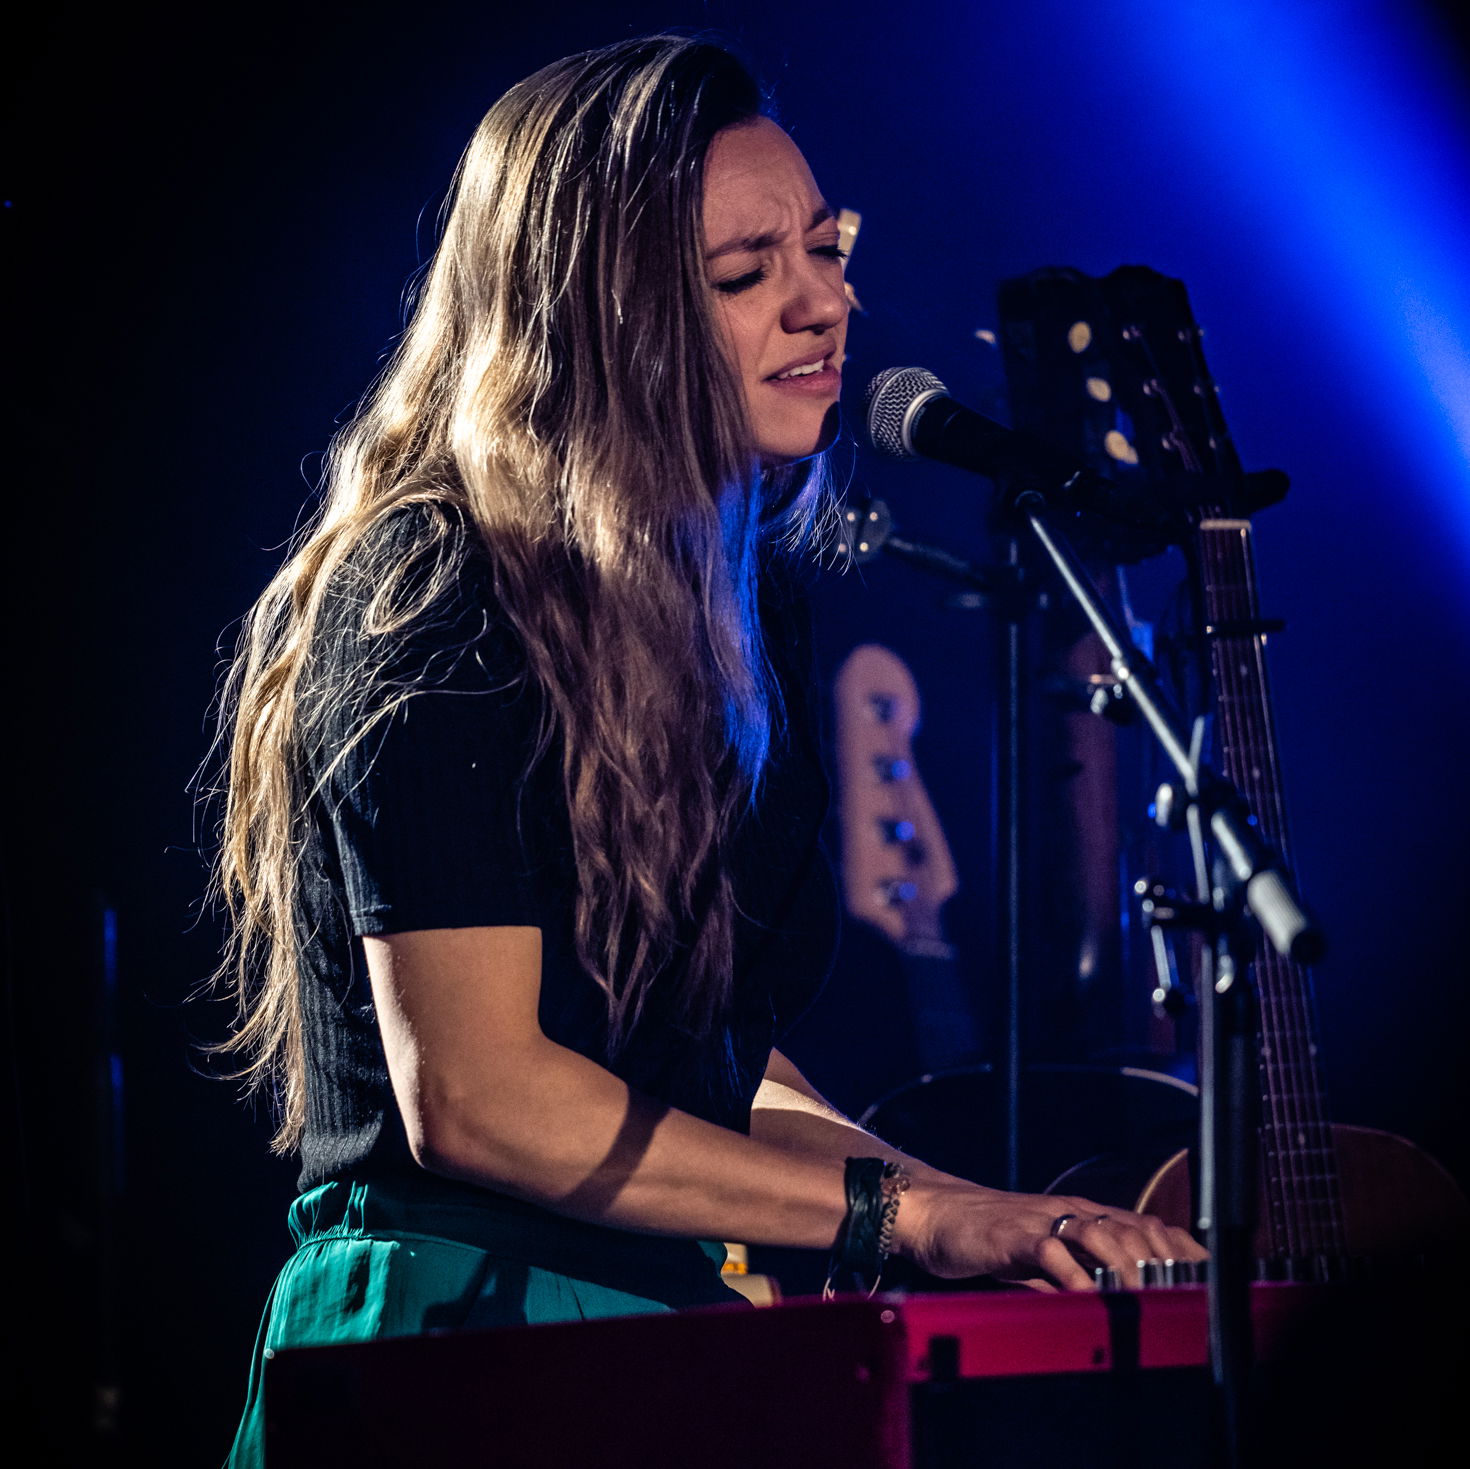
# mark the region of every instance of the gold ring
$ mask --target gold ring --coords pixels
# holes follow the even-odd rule
[[[1074,1213],[1066,1213],[1055,1217],[1050,1226],[1050,1236],[1060,1238],[1063,1230],[1068,1222],[1079,1217]]]

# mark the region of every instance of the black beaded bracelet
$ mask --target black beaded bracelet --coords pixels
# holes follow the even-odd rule
[[[847,1158],[845,1168],[846,1211],[831,1252],[823,1295],[830,1299],[836,1292],[839,1278],[850,1278],[854,1288],[870,1295],[877,1291],[884,1266],[891,1251],[893,1230],[901,1194],[908,1188],[909,1176],[899,1164],[879,1158]]]

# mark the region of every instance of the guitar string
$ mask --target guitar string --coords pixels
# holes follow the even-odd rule
[[[1271,949],[1265,947],[1255,958],[1255,985],[1266,1029],[1259,1064],[1264,1099],[1263,1138],[1269,1144],[1264,1162],[1268,1181],[1267,1230],[1271,1254],[1297,1255],[1303,1251],[1312,1191],[1307,1188],[1301,1142],[1307,1136],[1301,1091],[1287,1080],[1298,1046],[1299,1030],[1289,987]],[[1279,836],[1279,791],[1269,787],[1268,774],[1273,769],[1264,700],[1250,688],[1251,662],[1242,662],[1245,641],[1257,655],[1260,639],[1216,636],[1211,647],[1227,774],[1242,786],[1250,807],[1273,841]],[[1255,613],[1249,577],[1247,530],[1221,526],[1201,532],[1208,593],[1217,610],[1218,624],[1247,625]]]
[[[1290,1089],[1280,1085],[1280,1069],[1291,1047],[1290,1026],[1269,951],[1256,955],[1255,976],[1257,994],[1266,1023],[1267,1036],[1260,1059],[1265,1102],[1264,1134],[1269,1146],[1265,1162],[1269,1185],[1268,1212],[1271,1252],[1295,1254],[1301,1243],[1295,1200],[1301,1195],[1294,1148],[1289,1147],[1289,1130],[1297,1123]],[[1211,645],[1219,691],[1217,696],[1226,772],[1244,785],[1258,820],[1270,820],[1263,803],[1258,769],[1245,769],[1246,751],[1260,748],[1249,726],[1253,708],[1239,677],[1244,671],[1236,638],[1216,638]],[[1203,531],[1214,602],[1222,622],[1239,621],[1244,611],[1220,542],[1233,533],[1223,528]]]
[[[1270,1141],[1264,1163],[1268,1183],[1267,1216],[1272,1250],[1291,1249],[1294,1232],[1287,1203],[1292,1191],[1281,1171],[1291,1163],[1277,1145],[1283,1120],[1284,1099],[1276,1083],[1270,1042],[1261,1053],[1260,1069],[1264,1095],[1263,1136]],[[1248,736],[1240,726],[1247,710],[1236,676],[1233,642],[1217,637],[1211,640],[1211,656],[1217,685],[1216,710],[1221,728],[1222,757],[1227,776],[1244,777],[1239,758]],[[1222,531],[1200,527],[1207,600],[1220,623],[1238,618],[1238,611],[1219,546]],[[1257,961],[1255,977],[1257,993],[1269,1035],[1280,1037],[1283,1030],[1276,991],[1264,971],[1266,966]],[[1250,791],[1251,806],[1258,806],[1258,793]]]
[[[1301,1247],[1300,1201],[1311,1196],[1302,1186],[1300,1153],[1294,1142],[1305,1135],[1297,1090],[1280,1084],[1284,1061],[1292,1052],[1297,1028],[1286,1023],[1290,990],[1282,985],[1268,954],[1255,973],[1257,997],[1273,1041],[1262,1045],[1258,1063],[1270,1149],[1265,1160],[1268,1183],[1268,1236],[1274,1252],[1296,1253]],[[1264,702],[1250,698],[1240,679],[1249,674],[1249,665],[1238,665],[1237,640],[1216,639],[1211,643],[1211,663],[1217,682],[1217,707],[1226,757],[1234,756],[1235,775],[1245,786],[1250,807],[1261,820],[1280,811],[1279,790],[1267,790],[1262,772],[1274,767],[1260,752],[1270,752],[1270,731],[1260,726],[1269,716]],[[1200,531],[1200,554],[1207,587],[1222,615],[1217,620],[1241,622],[1253,615],[1245,533],[1219,528],[1214,532]],[[1212,404],[1198,329],[1191,320],[1191,327],[1176,334],[1191,356],[1196,396],[1208,430],[1201,441],[1187,434],[1177,405],[1155,377],[1158,390],[1170,413],[1173,442],[1187,470],[1198,475],[1205,469],[1193,447],[1198,441],[1210,445],[1215,472],[1234,468],[1222,422],[1209,423]],[[1249,750],[1262,762],[1247,773],[1243,762]],[[1259,638],[1249,639],[1259,656]],[[1220,516],[1219,506],[1205,513]]]
[[[1264,1047],[1257,1058],[1257,1071],[1263,1095],[1264,1130],[1273,1143],[1263,1161],[1267,1175],[1267,1231],[1274,1251],[1289,1247],[1295,1231],[1288,1201],[1300,1189],[1287,1186],[1281,1168],[1291,1169],[1293,1158],[1289,1150],[1284,1155],[1276,1142],[1284,1135],[1282,1112],[1291,1101],[1275,1083],[1273,1059]],[[1231,652],[1218,638],[1210,643],[1210,661],[1217,687],[1215,701],[1226,756],[1245,748],[1239,721],[1250,713],[1236,681]],[[1145,354],[1152,376],[1145,391],[1160,402],[1171,428],[1163,443],[1177,452],[1182,468],[1191,475],[1203,475],[1204,467],[1172,394],[1168,391],[1147,335],[1135,326],[1130,334]],[[1221,599],[1229,595],[1233,582],[1225,577],[1218,535],[1199,529],[1196,540],[1206,599],[1215,599],[1217,622],[1235,618],[1240,610],[1234,605],[1220,606]],[[1283,1034],[1277,986],[1258,984],[1258,994],[1264,1015],[1274,1035]],[[1205,436],[1213,451],[1216,471],[1221,468],[1223,438],[1218,432]],[[1186,352],[1199,345],[1195,331],[1179,331],[1176,338],[1186,343]],[[1219,506],[1201,506],[1201,519],[1218,518],[1224,513]],[[1203,382],[1202,362],[1191,362],[1195,383]],[[1201,391],[1196,397],[1204,404],[1207,396]]]
[[[1313,1172],[1312,1185],[1302,1195],[1310,1204],[1309,1248],[1319,1252],[1340,1253],[1343,1245],[1338,1181],[1314,1040],[1316,1029],[1309,970],[1272,950],[1270,955],[1279,983],[1285,983],[1298,1020],[1296,1076],[1308,1086],[1301,1110],[1304,1115],[1303,1153]],[[1275,786],[1272,797],[1275,836],[1289,872],[1291,868],[1289,834],[1284,795],[1279,784],[1280,757],[1271,710],[1264,637],[1256,636],[1251,639],[1265,744],[1269,752],[1269,766]],[[1259,601],[1252,558],[1243,553],[1242,565],[1248,581],[1252,615],[1258,615]]]
[[[1262,1074],[1278,1175],[1283,1163],[1294,1187],[1274,1190],[1275,1216],[1268,1231],[1274,1245],[1294,1255],[1341,1245],[1335,1162],[1323,1111],[1311,1038],[1310,987],[1305,971],[1266,946],[1258,958],[1257,992],[1283,1054],[1262,1057]],[[1224,646],[1217,640],[1213,662],[1224,696],[1220,711],[1227,747],[1235,751],[1237,768],[1250,791],[1249,802],[1290,869],[1284,797],[1276,777],[1280,756],[1271,717],[1264,640],[1258,633]],[[1247,528],[1201,534],[1200,554],[1218,601],[1229,595],[1226,619],[1245,624],[1260,614]],[[1196,394],[1207,430],[1202,439],[1190,439],[1174,401],[1155,372],[1155,390],[1170,416],[1173,440],[1187,469],[1198,474],[1204,468],[1191,449],[1194,442],[1208,442],[1218,471],[1229,467],[1223,422],[1210,422],[1214,404],[1197,328],[1179,334],[1194,356]],[[1250,644],[1249,662],[1240,663],[1242,640]],[[1257,762],[1246,777],[1244,758],[1249,751]],[[1282,1084],[1289,1069],[1301,1084]]]
[[[1269,1019],[1273,1054],[1263,1057],[1274,1168],[1290,1185],[1271,1200],[1284,1238],[1272,1242],[1292,1256],[1331,1251],[1338,1242],[1335,1171],[1316,1072],[1306,972],[1265,945],[1256,960],[1258,994]],[[1280,756],[1271,722],[1264,640],[1258,635],[1220,641],[1215,662],[1224,695],[1221,713],[1238,772],[1249,792],[1250,805],[1289,867],[1289,843],[1282,792],[1275,776]],[[1225,618],[1246,623],[1260,614],[1249,550],[1249,529],[1223,529],[1206,535],[1208,562]],[[1247,753],[1262,762],[1245,770]]]
[[[1301,1222],[1305,1235],[1298,1248],[1306,1252],[1344,1253],[1345,1233],[1338,1171],[1315,1040],[1317,1030],[1311,975],[1306,968],[1268,948],[1272,988],[1292,1011],[1295,1023],[1291,1032],[1293,1075],[1301,1091],[1294,1111],[1302,1129],[1292,1137],[1297,1157],[1309,1173],[1307,1183],[1294,1197],[1307,1215]],[[1255,696],[1248,699],[1246,711],[1258,714],[1259,734],[1251,748],[1267,753],[1264,768],[1266,782],[1259,805],[1263,817],[1269,805],[1275,838],[1288,871],[1292,871],[1290,834],[1284,792],[1280,781],[1281,759],[1273,715],[1264,634],[1255,634],[1249,639],[1255,678]],[[1247,619],[1260,618],[1260,598],[1251,546],[1252,532],[1247,522],[1238,545],[1231,543],[1241,573],[1244,604],[1240,610]],[[1227,444],[1222,424],[1216,424],[1213,436],[1218,447]],[[1207,387],[1199,394],[1208,414],[1214,403]],[[1210,382],[1200,354],[1201,383]]]
[[[1282,1113],[1290,1101],[1275,1084],[1273,1060],[1264,1046],[1257,1054],[1257,1072],[1263,1096],[1264,1129],[1273,1142],[1263,1161],[1268,1181],[1267,1232],[1274,1251],[1279,1252],[1296,1234],[1288,1201],[1300,1188],[1287,1188],[1281,1169],[1292,1166],[1292,1154],[1276,1145],[1284,1133]],[[1165,381],[1147,334],[1136,324],[1124,329],[1124,339],[1134,341],[1145,358],[1150,375],[1143,392],[1159,401],[1171,429],[1162,442],[1178,454],[1181,466],[1189,475],[1202,476],[1205,467]],[[1227,754],[1243,749],[1239,719],[1250,711],[1236,684],[1231,657],[1220,639],[1210,640],[1210,663],[1216,686],[1214,699],[1223,748]],[[1213,598],[1218,604],[1229,592],[1218,536],[1196,526],[1196,545],[1206,602]],[[1263,1015],[1275,1036],[1283,1033],[1276,985],[1261,985],[1257,974],[1257,992]],[[1176,332],[1176,339],[1184,343],[1195,385],[1206,382],[1197,331],[1191,320],[1191,329]],[[1206,434],[1218,472],[1223,455],[1223,433]],[[1200,520],[1223,517],[1223,508],[1212,504],[1199,507]],[[1218,622],[1235,618],[1237,608],[1216,606]],[[1203,389],[1196,396],[1203,406],[1209,401]]]
[[[1266,1100],[1265,1137],[1270,1147],[1265,1162],[1271,1187],[1268,1201],[1272,1252],[1297,1253],[1301,1244],[1297,1201],[1301,1196],[1301,1179],[1291,1135],[1301,1122],[1291,1088],[1281,1084],[1282,1070],[1292,1050],[1292,1028],[1285,994],[1269,950],[1262,950],[1255,960],[1256,989],[1267,1027],[1260,1065]],[[1239,639],[1218,637],[1212,645],[1219,695],[1226,770],[1243,785],[1258,820],[1270,821],[1258,767],[1246,768],[1247,752],[1260,749],[1259,730],[1251,728],[1255,707],[1242,682],[1249,666],[1240,662]],[[1247,609],[1240,605],[1239,585],[1222,542],[1241,534],[1224,528],[1203,532],[1220,621],[1239,621]]]

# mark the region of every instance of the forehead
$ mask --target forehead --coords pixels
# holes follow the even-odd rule
[[[822,197],[804,157],[790,137],[773,121],[764,118],[726,129],[716,135],[706,157],[704,172],[703,223],[707,246],[713,248],[729,236],[790,230],[805,231],[814,212],[822,206]]]

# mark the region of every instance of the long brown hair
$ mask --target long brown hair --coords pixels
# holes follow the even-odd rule
[[[231,922],[221,979],[236,995],[239,1022],[227,1047],[244,1057],[238,1075],[276,1089],[282,1113],[276,1148],[292,1148],[303,1128],[305,1068],[298,970],[298,852],[311,793],[305,771],[320,739],[320,712],[349,691],[313,686],[310,650],[328,581],[350,555],[354,575],[376,589],[367,613],[371,631],[391,633],[458,576],[451,525],[468,524],[491,558],[498,602],[518,634],[547,715],[538,759],[558,738],[578,876],[574,933],[581,962],[607,993],[611,1047],[624,1043],[652,986],[674,959],[681,925],[699,918],[677,1012],[695,1034],[717,1028],[730,996],[734,906],[721,848],[757,786],[780,711],[755,608],[758,562],[772,541],[806,542],[830,505],[820,461],[762,476],[710,302],[699,224],[704,158],[715,133],[766,112],[759,85],[729,51],[699,39],[656,35],[565,58],[511,88],[488,112],[461,158],[437,247],[395,353],[327,455],[321,505],[247,619],[222,701],[221,737],[229,749],[216,883]],[[407,588],[402,563],[374,565],[372,529],[388,511],[411,500],[441,507],[423,522],[439,544],[434,574]]]

